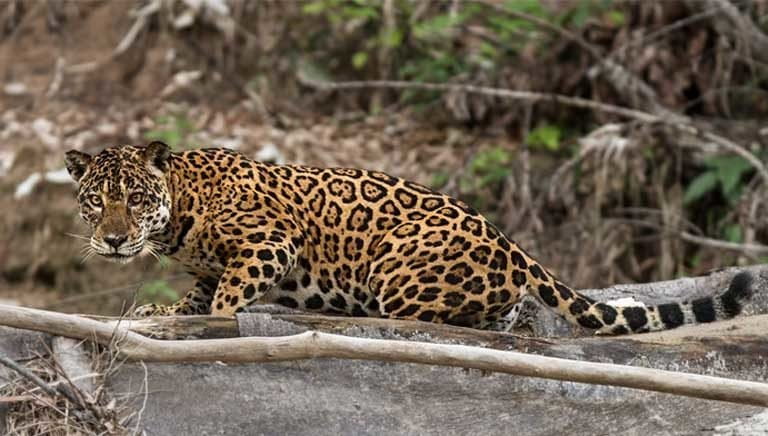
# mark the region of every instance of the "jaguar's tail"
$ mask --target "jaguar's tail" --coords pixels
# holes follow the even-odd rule
[[[727,290],[718,295],[699,298],[694,300],[668,303],[655,306],[645,306],[641,303],[625,306],[604,302],[597,302],[571,289],[555,279],[537,274],[528,277],[530,285],[528,292],[573,324],[596,330],[597,334],[621,334],[665,330],[675,328],[681,325],[703,323],[732,318],[741,312],[743,303],[751,298],[753,292],[751,274],[747,272],[740,272],[733,277]]]

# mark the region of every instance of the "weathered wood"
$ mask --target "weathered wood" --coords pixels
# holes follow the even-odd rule
[[[104,316],[82,315],[83,317],[116,326],[126,327],[133,331],[151,338],[166,339],[206,339],[231,338],[240,336],[237,319],[209,316],[185,316],[163,317],[153,317],[142,319],[129,319]]]
[[[762,364],[768,352],[768,337],[763,332],[768,323],[768,315],[744,317],[706,325],[686,326],[670,331],[614,337],[539,338],[509,333],[485,331],[453,326],[411,321],[365,318],[335,317],[305,314],[269,315],[247,313],[238,315],[238,320],[205,316],[158,317],[120,322],[130,330],[150,337],[200,339],[228,338],[254,336],[252,331],[245,330],[238,324],[247,319],[250,326],[258,325],[258,330],[269,336],[278,336],[310,330],[352,336],[379,337],[389,339],[420,339],[427,338],[431,341],[481,346],[501,350],[513,350],[536,353],[549,356],[587,360],[605,360],[608,356],[615,362],[629,362],[640,356],[659,359],[661,363],[684,359],[701,359],[717,352],[726,361],[743,366]],[[297,329],[285,334],[283,325],[274,326],[275,322],[293,324]],[[101,321],[116,322],[114,318],[93,317]]]
[[[255,337],[180,341],[151,339],[130,331],[126,322],[111,326],[101,322],[77,316],[18,307],[0,305],[0,322],[6,325],[83,339],[92,338],[103,346],[118,341],[117,351],[127,359],[160,362],[273,362],[319,358],[338,358],[427,364],[471,368],[526,376],[632,388],[768,407],[768,384],[727,379],[723,378],[604,363],[586,362],[521,353],[466,346],[397,340],[386,340],[350,337],[313,331],[285,337]]]
[[[59,336],[55,336],[52,341],[52,350],[54,359],[63,373],[67,381],[72,383],[82,395],[92,396],[95,390],[95,378],[99,375],[92,368],[92,362],[84,346],[83,341]],[[62,384],[66,388],[69,384]],[[72,395],[77,395],[74,391]]]

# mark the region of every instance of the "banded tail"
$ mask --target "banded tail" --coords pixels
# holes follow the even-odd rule
[[[751,273],[741,272],[733,277],[727,290],[720,294],[686,301],[667,303],[655,306],[620,306],[602,302],[597,302],[573,290],[551,277],[543,277],[529,276],[530,287],[528,291],[543,303],[573,324],[595,330],[597,334],[610,335],[656,331],[672,329],[684,324],[698,324],[733,318],[741,312],[743,303],[751,298],[753,292]]]

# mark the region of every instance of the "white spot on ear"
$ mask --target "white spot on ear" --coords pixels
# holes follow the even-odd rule
[[[164,175],[164,173],[154,165],[148,162],[147,167],[151,175],[155,177],[162,178]]]

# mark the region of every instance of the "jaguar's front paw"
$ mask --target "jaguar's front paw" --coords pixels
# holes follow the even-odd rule
[[[167,306],[165,306],[154,304],[146,304],[139,307],[133,310],[132,314],[131,314],[133,318],[143,318],[153,316],[161,316],[168,315],[168,310]]]

